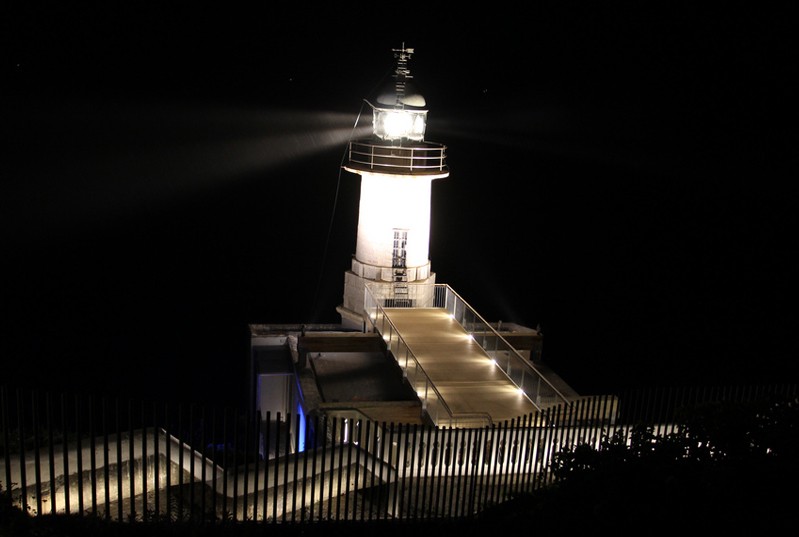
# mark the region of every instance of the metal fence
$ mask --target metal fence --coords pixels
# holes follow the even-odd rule
[[[225,520],[276,523],[308,523],[331,520],[413,520],[469,517],[490,506],[546,485],[554,479],[549,465],[554,453],[586,443],[598,449],[606,438],[639,425],[651,426],[657,435],[677,430],[681,416],[707,401],[751,401],[774,397],[797,397],[796,385],[711,388],[664,388],[639,390],[616,396],[591,396],[512,421],[481,428],[448,428],[378,422],[331,416],[267,416],[191,405],[175,405],[72,394],[55,394],[3,387],[0,391],[1,446],[0,453],[0,486],[13,502],[32,516],[51,514],[81,514],[131,522],[156,520],[193,521],[204,524]]]

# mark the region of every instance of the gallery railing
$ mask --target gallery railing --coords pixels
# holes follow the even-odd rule
[[[355,171],[360,171],[409,175],[429,175],[442,176],[448,174],[448,169],[446,163],[446,145],[430,142],[418,142],[410,146],[393,146],[382,143],[373,143],[362,141],[350,141],[348,149],[346,167]]]

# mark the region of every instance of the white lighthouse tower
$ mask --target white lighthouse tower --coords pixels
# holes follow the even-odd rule
[[[432,294],[435,281],[429,258],[431,194],[432,181],[450,175],[446,163],[446,146],[424,140],[427,117],[426,101],[413,85],[408,63],[414,50],[404,46],[393,50],[396,62],[392,81],[377,94],[374,102],[367,101],[373,109],[373,133],[369,138],[351,141],[344,169],[361,176],[360,198],[356,248],[350,269],[345,274],[343,304],[337,308],[345,327],[364,328],[364,294],[367,283],[379,295],[385,306],[416,306],[425,301],[425,294]]]

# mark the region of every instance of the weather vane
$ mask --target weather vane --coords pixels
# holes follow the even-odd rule
[[[403,41],[402,48],[398,49],[392,49],[394,56],[397,60],[394,77],[396,80],[395,85],[397,97],[397,101],[396,106],[402,108],[403,106],[402,100],[405,94],[405,83],[407,79],[413,78],[408,67],[408,62],[415,49],[411,48],[406,48]]]

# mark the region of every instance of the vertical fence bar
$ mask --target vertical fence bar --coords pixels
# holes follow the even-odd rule
[[[49,475],[50,487],[50,513],[54,515],[57,511],[56,500],[55,460],[54,445],[54,440],[51,403],[51,394],[48,392],[45,399],[45,404],[46,424],[48,432]]]
[[[419,440],[417,452],[417,461],[413,468],[415,468],[416,473],[415,490],[415,498],[413,502],[414,521],[418,521],[420,517],[420,512],[421,508],[420,503],[421,487],[423,482],[422,475],[422,469],[426,459],[426,455],[425,450],[427,446],[424,440],[425,433],[427,429],[426,425],[419,428]]]
[[[217,508],[217,499],[220,495],[217,493],[218,473],[217,468],[218,468],[216,448],[216,408],[211,406],[211,437],[207,440],[211,448],[211,462],[213,463],[211,467],[211,482],[213,486],[211,488],[211,507],[212,519],[215,523],[219,518]],[[203,477],[203,483],[207,483],[204,475]],[[203,467],[208,466],[205,463]],[[224,495],[222,500],[224,503]]]
[[[325,483],[325,457],[327,454],[325,450],[327,446],[327,431],[325,427],[327,423],[327,417],[316,415],[314,418],[314,457],[312,461],[311,478],[311,504],[310,521],[314,519],[313,509],[316,490],[316,461],[319,457],[315,455],[319,452],[321,447],[322,456],[321,463],[319,470],[319,511],[317,514],[317,520],[322,520],[322,506],[324,497]],[[322,445],[319,444],[321,440]]]
[[[122,427],[120,415],[120,404],[119,397],[115,397],[115,417],[116,439],[117,482],[117,519],[120,523],[123,519],[123,475],[122,452]]]
[[[233,443],[232,450],[233,460],[232,465],[233,477],[232,520],[234,523],[237,519],[238,495],[238,457],[239,435],[238,427],[239,421],[238,416],[234,409],[232,409],[233,423]],[[225,446],[226,454],[227,452],[227,440]]]
[[[208,417],[206,408],[204,405],[200,408],[202,428],[200,432],[202,456],[200,474],[201,472],[201,483],[200,516],[203,522],[207,523],[209,520],[209,514],[207,510],[207,494],[205,488],[207,482],[207,470],[209,465],[208,444]],[[215,508],[216,488],[216,463],[214,458],[212,464],[213,476],[212,474],[211,501]],[[212,414],[212,427],[211,434],[213,438],[215,423],[215,418]],[[192,496],[194,493],[194,487],[192,487]],[[215,510],[212,515],[215,517]],[[214,518],[210,519],[212,523]]]
[[[2,407],[3,439],[3,453],[5,476],[4,486],[9,497],[9,500],[13,502],[11,469],[13,456],[11,444],[11,430],[12,430],[10,405],[9,401],[8,388],[4,385],[0,387],[0,407]]]
[[[515,458],[513,476],[513,486],[510,492],[515,496],[522,494],[525,477],[525,466],[528,455],[528,447],[531,447],[529,441],[528,435],[532,429],[531,423],[533,414],[529,413],[522,416],[521,420],[517,422],[517,429],[515,437]]]
[[[269,470],[271,448],[270,441],[271,417],[271,412],[267,411],[265,416],[264,447],[264,476],[263,485],[264,489],[263,498],[263,521],[267,523],[268,513]]]
[[[407,476],[408,470],[411,466],[413,449],[410,443],[411,424],[400,424],[397,424],[397,458],[401,463],[401,479],[399,475],[396,483],[394,498],[394,512],[397,513],[396,518],[402,518],[405,511],[405,500],[404,500]],[[400,473],[398,466],[398,474]]]
[[[402,424],[397,424],[397,433],[395,436],[395,425],[392,421],[389,428],[389,439],[388,443],[389,449],[389,464],[396,467],[393,484],[389,483],[387,501],[389,510],[395,518],[399,518],[397,507],[401,481],[400,472],[405,469],[403,463],[401,469],[399,464],[393,465],[393,460],[394,441],[396,438],[396,448],[397,460],[400,461],[401,436],[402,428]],[[393,495],[391,493],[393,486]]]
[[[355,445],[356,455],[354,474],[354,485],[352,494],[353,500],[352,519],[356,521],[358,513],[358,487],[360,475],[360,466],[361,442],[362,420],[357,419],[354,426],[353,435],[354,440],[351,441],[351,445]]]
[[[184,464],[184,441],[185,433],[183,419],[183,404],[178,401],[176,410],[177,414],[177,437],[178,442],[177,471],[178,484],[176,497],[177,507],[175,516],[177,521],[183,521],[185,517],[185,511],[184,507],[185,503],[184,484],[183,474],[185,469]],[[189,423],[193,426],[193,421]]]
[[[82,430],[84,421],[83,400],[80,396],[75,395],[75,430],[77,450],[77,454],[76,461],[77,465],[78,487],[78,508],[81,516],[85,515],[89,509],[86,505],[84,473],[84,462],[83,443],[84,431]],[[89,406],[88,411],[88,419],[91,423],[91,410]]]
[[[69,429],[66,410],[66,395],[62,392],[60,398],[61,422],[61,428],[63,432],[63,441],[62,446],[64,490],[64,514],[70,515],[70,496],[69,463]],[[10,452],[8,449],[8,443],[6,440],[6,460],[8,464],[10,457]]]
[[[481,508],[481,512],[493,502],[495,485],[497,477],[496,467],[498,463],[498,457],[499,439],[501,432],[502,423],[492,425],[488,438],[490,440],[484,445],[483,484],[484,493],[482,497]]]
[[[481,461],[481,449],[482,439],[485,428],[481,428],[472,431],[473,437],[469,446],[470,454],[468,461],[470,465],[471,477],[469,482],[470,488],[468,496],[468,500],[466,516],[472,518],[476,509],[478,489],[478,480],[480,475]]]
[[[246,522],[249,518],[249,492],[250,456],[250,432],[252,417],[250,412],[248,409],[243,417],[245,430],[244,435],[244,444],[242,468],[244,468],[243,482],[242,511],[241,520]]]
[[[293,469],[292,492],[292,499],[291,522],[294,524],[295,520],[298,480],[298,474],[299,458],[298,451],[300,440],[299,442],[300,420],[301,417],[299,411],[295,417],[295,426],[294,430],[295,444],[295,448],[293,452]],[[289,422],[289,429],[291,432],[291,422]]]
[[[2,419],[3,443],[3,453],[5,476],[4,484],[10,500],[12,487],[11,480],[11,460],[10,437],[9,431],[10,427],[8,415],[8,410],[7,387],[4,385],[0,387],[0,419]]]
[[[431,509],[434,517],[438,518],[442,518],[441,501],[442,489],[445,490],[447,475],[445,469],[444,459],[446,450],[446,434],[449,429],[436,427],[435,431],[434,448],[434,461],[433,486],[430,491],[435,490],[435,500],[433,500]]]
[[[131,522],[135,521],[136,517],[135,500],[135,464],[134,429],[133,422],[134,408],[133,399],[128,399],[128,411],[129,459],[128,465],[129,471],[130,510],[129,514]]]
[[[210,410],[212,423],[211,430],[211,434],[208,440],[211,449],[212,465],[211,469],[212,473],[211,477],[212,481],[211,507],[212,511],[211,516],[211,522],[214,523],[218,520],[218,484],[218,472],[217,439],[217,409],[213,406]],[[223,503],[225,496],[225,492],[223,489]],[[203,482],[207,482],[204,475]],[[223,472],[223,480],[225,476]],[[223,512],[224,510],[224,502],[223,504]],[[205,463],[204,467],[208,465]]]
[[[644,425],[650,422],[653,412],[653,408],[656,403],[656,398],[658,387],[652,390],[647,390],[646,395],[646,402],[644,408],[644,413],[641,417],[639,421],[639,425]]]
[[[153,516],[156,523],[160,517],[160,470],[159,429],[158,425],[159,423],[157,411],[157,406],[154,401],[152,405],[153,420],[153,424],[152,428],[153,432],[153,491],[154,499]]]
[[[594,396],[584,398],[579,401],[580,410],[577,427],[578,433],[577,444],[590,444],[590,434],[593,415],[593,406]]]
[[[330,444],[331,448],[330,461],[330,474],[328,477],[328,487],[327,512],[327,518],[329,521],[332,517],[332,495],[334,476],[333,469],[334,471],[335,443],[335,438]],[[323,450],[323,457],[322,461],[323,467],[321,473],[325,475],[326,454],[325,452],[328,442],[327,440],[330,427],[335,431],[335,417],[330,421],[325,415],[324,420],[324,434],[322,438],[324,439]],[[320,511],[322,510],[322,506],[320,506]],[[333,431],[332,435],[336,435]],[[321,486],[324,487],[324,482]]]
[[[658,423],[662,410],[664,387],[659,386],[650,391],[651,395],[649,409],[645,422],[641,424],[646,428],[650,430],[653,436],[657,434],[658,427]]]
[[[574,435],[576,415],[575,403],[566,403],[561,405],[563,409],[563,419],[564,423],[563,428],[565,428],[565,441],[562,440],[560,446],[560,450],[563,450],[564,448],[573,449],[575,444],[574,439]]]
[[[453,427],[450,427],[449,431],[450,459],[450,465],[448,469],[450,477],[449,494],[448,500],[445,499],[445,505],[444,509],[447,514],[447,518],[453,519],[456,515],[457,501],[460,477],[459,478],[460,460],[459,436],[462,429]]]
[[[521,423],[519,423],[516,434],[515,469],[513,479],[514,485],[511,492],[515,495],[520,494],[523,490],[523,485],[525,477],[524,473],[527,457],[533,456],[528,451],[528,446],[532,447],[528,437],[532,429],[532,414],[527,414],[522,417]]]
[[[33,442],[34,469],[35,481],[36,507],[36,516],[42,515],[42,486],[41,471],[40,448],[40,444],[39,440],[40,430],[38,402],[38,392],[34,389],[31,393],[31,406],[32,420]]]
[[[530,414],[528,421],[528,427],[526,428],[524,438],[525,455],[521,469],[522,474],[520,492],[527,493],[534,491],[537,474],[536,472],[538,461],[542,455],[542,451],[543,447],[540,441],[540,437],[542,429],[542,413]]]
[[[488,488],[487,483],[490,477],[487,473],[486,468],[492,459],[490,450],[492,442],[492,438],[495,425],[487,426],[481,430],[482,436],[482,441],[477,448],[478,465],[477,470],[478,478],[477,482],[479,487],[476,493],[476,501],[474,513],[479,513],[483,509]]]
[[[287,520],[288,494],[289,482],[289,462],[291,450],[291,440],[292,438],[291,423],[292,416],[290,412],[287,412],[285,418],[286,429],[284,450],[283,473],[283,507],[281,520],[284,524]]]
[[[171,521],[171,478],[170,480],[171,466],[169,432],[169,410],[168,403],[164,402],[163,409],[163,421],[157,420],[157,406],[154,402],[154,430],[155,448],[154,453],[157,463],[154,481],[156,490],[160,495],[161,485],[160,467],[161,447],[161,440],[163,437],[164,465],[164,476],[163,480],[164,484],[164,507],[162,511],[160,501],[156,501],[156,509],[157,517]]]
[[[438,518],[437,501],[440,491],[440,460],[443,450],[440,443],[440,434],[441,430],[438,426],[431,427],[428,446],[428,461],[426,467],[428,471],[426,479],[428,485],[426,489],[429,495],[424,502],[428,514],[428,518]]]
[[[618,401],[615,396],[606,394],[602,396],[597,396],[596,413],[595,441],[597,449],[602,447],[606,437],[610,436],[613,423],[616,417],[613,412],[618,407],[614,407],[614,401]]]
[[[146,417],[146,406],[144,400],[141,403],[141,424],[140,428],[141,432],[141,446],[142,460],[141,464],[142,480],[142,521],[149,521],[149,513],[147,499],[147,491],[148,487],[147,478],[147,470],[148,466],[147,461],[147,445],[146,440],[147,436]]]
[[[388,518],[388,512],[390,508],[388,501],[392,496],[390,493],[391,488],[391,472],[393,467],[392,452],[392,439],[393,422],[389,423],[383,421],[380,431],[379,452],[380,456],[378,464],[379,472],[377,479],[378,483],[376,505],[376,515],[378,519],[384,518]],[[396,483],[397,473],[395,472],[393,481]],[[386,497],[384,500],[384,491]]]
[[[424,519],[427,515],[427,491],[430,480],[428,476],[432,452],[432,448],[431,444],[432,428],[428,426],[426,429],[426,441],[424,445],[420,445],[419,478],[417,489],[417,511]],[[421,489],[421,502],[419,498],[420,487]]]
[[[273,497],[273,522],[278,523],[277,507],[278,503],[279,477],[280,447],[280,430],[281,416],[280,412],[277,412],[275,418],[275,456],[274,460],[275,462],[273,470],[274,470]]]
[[[469,429],[458,428],[455,433],[456,439],[455,443],[456,449],[455,459],[457,466],[457,479],[455,483],[454,506],[454,511],[451,507],[452,512],[455,517],[461,516],[463,512],[463,498],[466,497],[464,480],[468,480],[468,444]],[[466,470],[466,475],[464,475],[464,467]]]
[[[349,503],[350,497],[349,490],[351,474],[352,458],[352,451],[353,439],[355,432],[355,428],[354,419],[350,418],[345,421],[348,431],[346,444],[347,446],[347,460],[346,473],[345,497],[344,519],[345,521],[349,520]]]
[[[379,470],[382,476],[382,449],[383,445],[382,438],[379,432],[378,422],[375,420],[369,443],[371,445],[366,447],[371,457],[371,465],[369,495],[369,508],[366,517],[370,521],[374,519],[373,513],[377,506],[377,518],[379,518],[380,495],[381,483],[377,478],[377,488],[375,485],[377,460],[380,459]]]
[[[546,464],[548,463],[551,438],[554,425],[553,420],[554,409],[550,408],[544,411],[540,418],[536,436],[537,456],[534,461],[534,469],[532,473],[532,490],[536,490],[545,482],[547,473]]]
[[[435,499],[432,505],[432,510],[435,517],[440,519],[449,516],[445,509],[447,486],[450,478],[449,471],[449,458],[451,455],[451,448],[449,444],[449,434],[451,430],[451,426],[436,427],[436,438],[434,442],[437,450],[435,472],[434,471],[435,482]]]
[[[542,479],[541,474],[542,461],[544,461],[546,456],[548,444],[548,437],[550,426],[550,419],[551,409],[545,409],[543,412],[536,415],[535,432],[533,436],[531,444],[535,454],[528,462],[528,473],[526,490],[529,492],[535,491],[538,487]]]
[[[252,424],[254,428],[253,434],[254,462],[253,487],[253,512],[252,517],[253,521],[258,521],[258,504],[259,500],[258,493],[261,455],[260,451],[261,427],[261,417],[260,410],[256,410],[253,417],[254,423]]]
[[[88,400],[89,418],[88,416],[89,424],[90,458],[91,494],[91,512],[93,516],[97,516],[97,481],[96,446],[96,439],[95,408],[96,402],[94,396],[89,396]]]
[[[106,397],[102,397],[101,402],[101,426],[103,434],[103,460],[104,498],[104,518],[110,521],[110,484],[109,461],[109,441],[107,423],[107,402]]]
[[[26,462],[25,452],[24,419],[24,408],[21,390],[17,389],[17,397],[18,429],[18,441],[20,473],[20,490],[21,508],[24,514],[28,512],[27,489]]]
[[[493,424],[490,428],[486,430],[486,441],[483,445],[483,463],[481,467],[482,471],[482,492],[479,511],[483,511],[489,504],[492,500],[493,484],[495,477],[495,473],[492,468],[496,463],[496,452],[498,431],[501,424]]]
[[[547,466],[551,458],[551,452],[554,435],[554,428],[556,425],[554,422],[556,409],[550,408],[545,410],[540,426],[537,445],[539,455],[535,460],[535,468],[533,474],[533,491],[546,484],[549,472]]]
[[[591,397],[590,409],[589,413],[588,422],[585,429],[586,441],[595,451],[599,447],[598,438],[598,433],[600,421],[599,408],[600,410],[600,397],[595,395]]]
[[[417,424],[413,424],[412,428],[410,446],[410,464],[407,466],[408,470],[408,481],[405,488],[408,492],[407,497],[407,508],[406,506],[407,517],[415,520],[417,516],[416,505],[413,501],[414,482],[418,483],[418,472],[416,480],[414,480],[414,475],[416,464],[418,450],[416,440],[418,431],[421,445],[421,426],[417,426]],[[406,496],[403,490],[403,501]]]
[[[536,445],[535,440],[537,414],[530,413],[526,415],[520,435],[519,446],[519,460],[518,464],[516,493],[521,494],[527,491],[527,484],[530,477],[529,473],[531,466],[527,463],[534,458]]]
[[[595,437],[596,407],[597,396],[592,396],[584,400],[584,405],[583,420],[580,429],[580,442],[585,444],[595,450]]]
[[[500,448],[501,452],[500,459],[498,487],[496,498],[497,503],[507,500],[507,491],[509,484],[509,473],[512,455],[513,445],[513,439],[512,439],[515,423],[515,418],[509,421],[505,420],[503,427],[502,437],[500,441]]]
[[[425,442],[424,457],[422,460],[422,464],[419,468],[419,472],[422,476],[422,491],[421,512],[422,518],[430,518],[434,516],[434,512],[431,507],[431,503],[433,498],[433,489],[432,487],[434,480],[433,476],[435,471],[435,462],[438,455],[434,441],[436,426],[427,426],[426,431],[426,435],[427,441]]]
[[[306,490],[309,482],[308,477],[308,452],[311,448],[308,439],[308,431],[314,430],[309,427],[309,418],[305,415],[298,414],[297,419],[297,434],[298,438],[297,442],[298,450],[301,444],[304,449],[298,451],[301,455],[302,459],[302,478],[301,480],[302,486],[300,503],[301,507],[300,522],[306,523],[306,512],[309,511],[306,501]],[[306,433],[306,438],[300,438],[300,431],[305,429]],[[301,416],[304,421],[304,429],[300,429],[300,420]],[[310,480],[313,487],[313,475]]]
[[[338,425],[338,428],[334,429],[333,435],[334,435],[333,439],[334,445],[336,445],[338,449],[338,458],[336,500],[336,520],[340,520],[341,510],[341,494],[343,470],[343,456],[344,452],[343,437],[343,432],[340,440],[338,440],[339,428],[343,428],[345,420],[340,418]],[[336,424],[336,418],[334,418],[334,424]]]
[[[621,419],[621,403],[617,396],[614,401],[614,397],[609,396],[604,397],[604,412],[607,417],[605,422],[607,426],[608,436],[615,434],[616,425]]]
[[[465,474],[467,478],[464,483],[463,501],[461,507],[463,517],[471,518],[474,505],[477,486],[476,482],[479,465],[478,455],[475,450],[479,444],[479,439],[482,429],[469,428],[465,446],[464,461]]]
[[[201,439],[202,433],[198,437],[195,433],[195,403],[189,403],[189,409],[188,426],[183,428],[193,447],[189,454],[189,511],[188,515],[190,520],[194,520],[195,512],[195,461],[197,452],[204,454],[204,443]],[[183,455],[185,446],[181,438],[181,469],[183,469]],[[201,432],[205,429],[204,415],[200,420]],[[181,485],[183,477],[181,471],[180,474]],[[181,502],[183,503],[184,498],[181,492]],[[197,440],[200,440],[200,445],[197,447]],[[182,491],[184,487],[180,486]]]
[[[359,481],[363,478],[360,506],[360,521],[364,522],[364,510],[365,506],[368,502],[364,491],[366,487],[366,482],[365,476],[368,469],[367,456],[369,440],[369,436],[371,420],[367,420],[365,426],[364,434],[361,433],[364,428],[363,422],[359,420],[357,449],[356,454],[356,471],[354,496],[357,506]],[[364,453],[363,472],[361,472],[360,456],[362,452]],[[355,510],[353,518],[357,518],[357,510]]]
[[[645,425],[650,430],[653,437],[657,437],[660,432],[661,423],[666,410],[664,406],[667,398],[668,388],[664,387],[656,387],[654,396],[653,407]]]
[[[263,495],[263,504],[262,509],[264,522],[267,522],[269,514],[268,506],[269,490],[269,478],[270,460],[276,460],[271,458],[271,426],[272,422],[271,415],[271,411],[267,411],[265,417],[264,425],[265,423],[264,440],[264,473],[263,486],[264,490]],[[272,520],[274,523],[274,516]]]
[[[228,429],[228,423],[227,419],[228,411],[228,407],[223,407],[222,410],[222,503],[221,522],[226,522],[228,515],[227,507],[228,489],[228,451],[227,447]],[[219,444],[214,436],[214,458],[216,459],[217,453],[219,449]]]
[[[314,440],[313,447],[313,456],[311,460],[312,467],[311,470],[311,482],[309,506],[309,521],[313,522],[314,518],[315,492],[317,481],[316,477],[317,461],[319,450],[319,434],[320,420],[318,415],[314,415],[312,419],[313,427],[313,436]],[[320,487],[320,491],[323,486],[323,478],[324,472],[322,471]],[[324,451],[322,451],[322,464],[324,464]]]
[[[495,433],[496,440],[494,444],[494,452],[495,456],[493,464],[488,467],[492,470],[491,485],[491,492],[489,496],[489,500],[490,504],[498,504],[501,500],[500,493],[502,486],[503,479],[502,472],[504,464],[504,460],[506,453],[505,444],[508,421],[504,421],[499,424]]]

